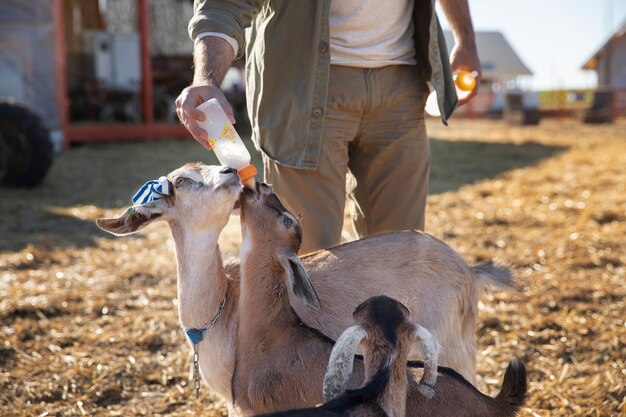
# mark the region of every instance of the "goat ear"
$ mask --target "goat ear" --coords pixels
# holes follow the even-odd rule
[[[346,383],[352,372],[354,358],[360,343],[367,335],[367,331],[360,325],[355,325],[345,330],[337,340],[332,350],[329,361],[323,384],[323,391],[324,401],[327,402],[337,397],[343,385]]]
[[[96,223],[99,228],[107,232],[117,236],[122,236],[134,233],[151,223],[163,217],[163,210],[161,201],[157,201],[137,206],[129,207],[119,218],[105,218],[97,219]]]
[[[301,260],[294,254],[287,257],[286,261],[287,265],[283,265],[288,277],[288,283],[292,293],[295,296],[310,308],[318,311],[321,307],[319,299]]]
[[[437,361],[439,349],[439,344],[433,335],[426,329],[420,325],[414,324],[412,331],[415,342],[420,342],[421,350],[424,360],[424,371],[418,386],[418,391],[426,397],[430,399],[435,395],[435,389],[434,389],[437,378]],[[414,344],[414,349],[419,351],[415,345]]]

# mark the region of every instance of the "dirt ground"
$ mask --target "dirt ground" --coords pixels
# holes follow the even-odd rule
[[[529,398],[521,416],[625,416],[626,341],[626,120],[610,126],[585,126],[576,121],[545,121],[538,127],[511,127],[496,121],[453,121],[448,129],[435,122],[429,123],[433,160],[427,231],[449,243],[471,263],[493,258],[515,266],[521,284],[519,292],[492,291],[481,299],[478,333],[479,389],[492,396],[498,392],[506,364],[513,356],[524,360],[529,372]],[[0,189],[0,416],[151,415],[225,415],[224,407],[204,387],[198,401],[189,382],[190,353],[177,319],[176,281],[172,240],[166,225],[158,224],[133,237],[113,238],[96,229],[95,218],[119,214],[129,203],[135,188],[191,160],[216,161],[192,141],[158,141],[154,142],[82,146],[68,150],[58,157],[44,185],[34,190]],[[238,218],[233,216],[220,241],[225,257],[236,256],[240,242]]]

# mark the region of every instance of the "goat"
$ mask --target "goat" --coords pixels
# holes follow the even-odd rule
[[[513,283],[512,277],[506,268],[493,265],[481,265],[469,268],[453,250],[433,237],[417,232],[398,232],[357,241],[327,250],[316,252],[302,258],[302,263],[308,271],[324,305],[320,311],[312,311],[295,299],[294,308],[303,321],[334,340],[351,324],[351,314],[359,301],[381,293],[404,301],[412,311],[412,320],[422,323],[443,345],[439,360],[442,364],[455,366],[472,382],[474,377],[476,305],[479,291],[491,282],[504,287]],[[223,263],[218,244],[218,238],[239,198],[242,185],[235,171],[226,168],[195,163],[186,165],[168,174],[173,194],[152,202],[132,207],[117,218],[98,219],[97,223],[100,228],[115,235],[129,235],[157,221],[167,221],[174,239],[178,274],[178,307],[181,324],[185,328],[202,328],[216,316],[222,301],[224,305],[216,323],[198,346],[200,372],[207,385],[230,404],[232,400],[231,382],[235,361],[239,297],[239,265],[235,262]]]
[[[475,334],[478,298],[481,291],[490,283],[506,287],[513,286],[514,279],[507,268],[489,263],[469,267],[452,248],[432,236],[415,231],[389,233],[359,240],[303,256],[299,259],[294,255],[290,260],[292,264],[298,264],[307,271],[322,302],[322,307],[319,312],[310,310],[296,298],[291,300],[291,305],[306,324],[334,340],[350,325],[350,316],[359,302],[372,296],[383,294],[403,301],[412,312],[412,319],[427,328],[442,345],[439,360],[441,364],[455,368],[470,382],[475,382]],[[263,236],[258,236],[259,242],[250,243],[266,244]],[[246,250],[242,250],[240,258],[246,257]]]
[[[319,407],[278,412],[258,417],[314,417],[337,416],[387,417],[404,416],[406,412],[406,397],[400,394],[407,392],[407,384],[414,381],[407,379],[405,364],[416,336],[428,340],[428,335],[424,329],[410,322],[408,309],[397,301],[384,296],[377,296],[364,301],[354,312],[356,325],[349,328],[339,338],[332,351],[324,381],[324,398],[327,402]],[[513,359],[506,371],[501,392],[494,400],[479,393],[466,383],[460,382],[460,377],[448,368],[441,368],[441,372],[452,375],[452,379],[444,377],[432,391],[426,393],[431,400],[421,400],[416,404],[417,410],[412,410],[408,413],[423,416],[438,415],[446,417],[471,415],[484,417],[513,416],[525,401],[526,389],[525,368],[521,362]],[[346,381],[351,371],[353,355],[359,342],[364,346],[366,366],[364,387],[348,391],[336,397],[338,390]],[[446,395],[455,402],[440,404],[441,390],[457,390],[457,396]],[[435,384],[436,374],[430,377],[432,388]]]
[[[421,342],[422,351],[426,353],[424,373],[418,389],[426,398],[433,398],[437,374],[437,365],[436,361],[438,345],[433,336],[425,329],[408,321],[409,312],[401,303],[386,297],[379,296],[372,298],[358,306],[354,313],[355,318],[360,324],[349,328],[340,336],[330,354],[327,371],[324,377],[324,398],[327,402],[319,407],[278,412],[266,415],[267,417],[324,416],[404,417],[407,387],[406,362],[412,345],[417,341]],[[337,397],[339,390],[349,378],[352,372],[354,355],[359,342],[365,344],[365,380],[361,388],[350,390]]]
[[[434,383],[439,378],[447,389],[438,391],[436,404],[455,404],[455,408],[462,407],[457,398],[471,399],[482,412],[500,408],[498,400],[483,395],[468,382],[453,372],[436,373],[437,342],[428,331],[409,322],[409,309],[399,309],[398,303],[386,297],[378,297],[358,307],[353,316],[359,324],[350,328],[338,339],[331,358],[332,341],[304,324],[293,308],[290,299],[298,299],[311,309],[320,309],[320,301],[305,268],[296,255],[302,236],[298,221],[285,208],[268,185],[257,184],[256,191],[244,189],[241,198],[242,245],[239,319],[236,364],[233,380],[233,401],[238,414],[245,416],[316,404],[322,399],[321,384],[325,369],[322,364],[331,356],[328,374],[333,375],[338,369],[339,377],[325,377],[325,400],[334,397],[347,380],[352,387],[363,380],[363,364],[359,362],[356,372],[352,375],[352,362],[358,343],[362,341],[366,354],[364,363],[365,374],[370,376],[363,389],[350,392],[344,399],[326,406],[320,413],[355,407],[376,395],[380,396],[379,406],[367,407],[356,414],[369,412],[379,416],[382,409],[390,417],[405,416],[405,400],[411,404],[406,416],[430,415],[439,409],[430,406]],[[425,366],[419,383],[415,383],[416,375],[411,375],[412,384],[407,384],[406,362],[409,356],[409,341],[417,337],[422,341]],[[525,375],[522,371],[521,379],[511,379],[506,382],[525,393]],[[456,415],[476,415],[473,409],[467,413],[455,409]],[[513,415],[516,410],[512,409],[503,415]]]
[[[238,314],[239,284],[239,264],[234,262],[223,263],[218,243],[218,237],[225,226],[238,199],[243,186],[235,170],[199,164],[188,164],[168,174],[168,179],[172,185],[172,194],[142,205],[131,207],[118,218],[98,219],[97,224],[101,229],[118,236],[132,234],[156,221],[167,221],[174,239],[177,265],[177,285],[179,318],[183,328],[203,328],[220,310],[219,306],[224,302],[221,312],[212,329],[204,334],[204,338],[198,345],[199,367],[203,379],[210,388],[227,402],[231,403],[231,379],[234,366]]]

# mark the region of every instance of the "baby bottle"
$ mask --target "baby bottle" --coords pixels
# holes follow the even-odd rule
[[[257,173],[256,167],[250,164],[251,157],[244,144],[223,110],[217,99],[213,98],[205,102],[196,108],[205,114],[205,120],[202,122],[198,122],[199,127],[205,130],[208,136],[208,142],[222,165],[237,169],[238,174],[245,185],[254,186],[254,177]]]
[[[461,99],[468,95],[476,86],[476,80],[477,72],[475,71],[470,72],[462,70],[453,75],[458,98]],[[433,90],[428,97],[425,106],[425,110],[429,115],[437,117],[441,115],[438,104],[437,95],[435,90]]]

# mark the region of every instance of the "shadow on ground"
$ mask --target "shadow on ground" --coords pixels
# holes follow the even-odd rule
[[[164,140],[164,141],[87,145],[69,149],[56,158],[52,169],[45,181],[40,187],[33,189],[0,188],[0,252],[19,251],[32,243],[55,247],[80,247],[91,246],[95,237],[109,237],[95,226],[93,219],[103,209],[127,207],[136,189],[146,181],[164,175],[187,162],[200,161],[210,164],[218,164],[217,160],[212,153],[207,152],[192,140]],[[476,141],[449,141],[432,139],[431,194],[454,190],[463,185],[494,177],[508,170],[532,165],[565,149],[531,142],[521,144],[491,143]],[[260,156],[254,151],[253,161],[259,168],[262,164]],[[249,142],[248,149],[254,149]]]
[[[431,156],[430,194],[436,194],[449,191],[453,191],[464,185],[471,184],[486,179],[494,178],[510,170],[531,166],[566,150],[568,147],[558,146],[550,146],[532,141],[527,141],[519,144],[491,142],[483,142],[478,140],[460,141],[451,141],[432,138],[431,143]]]

